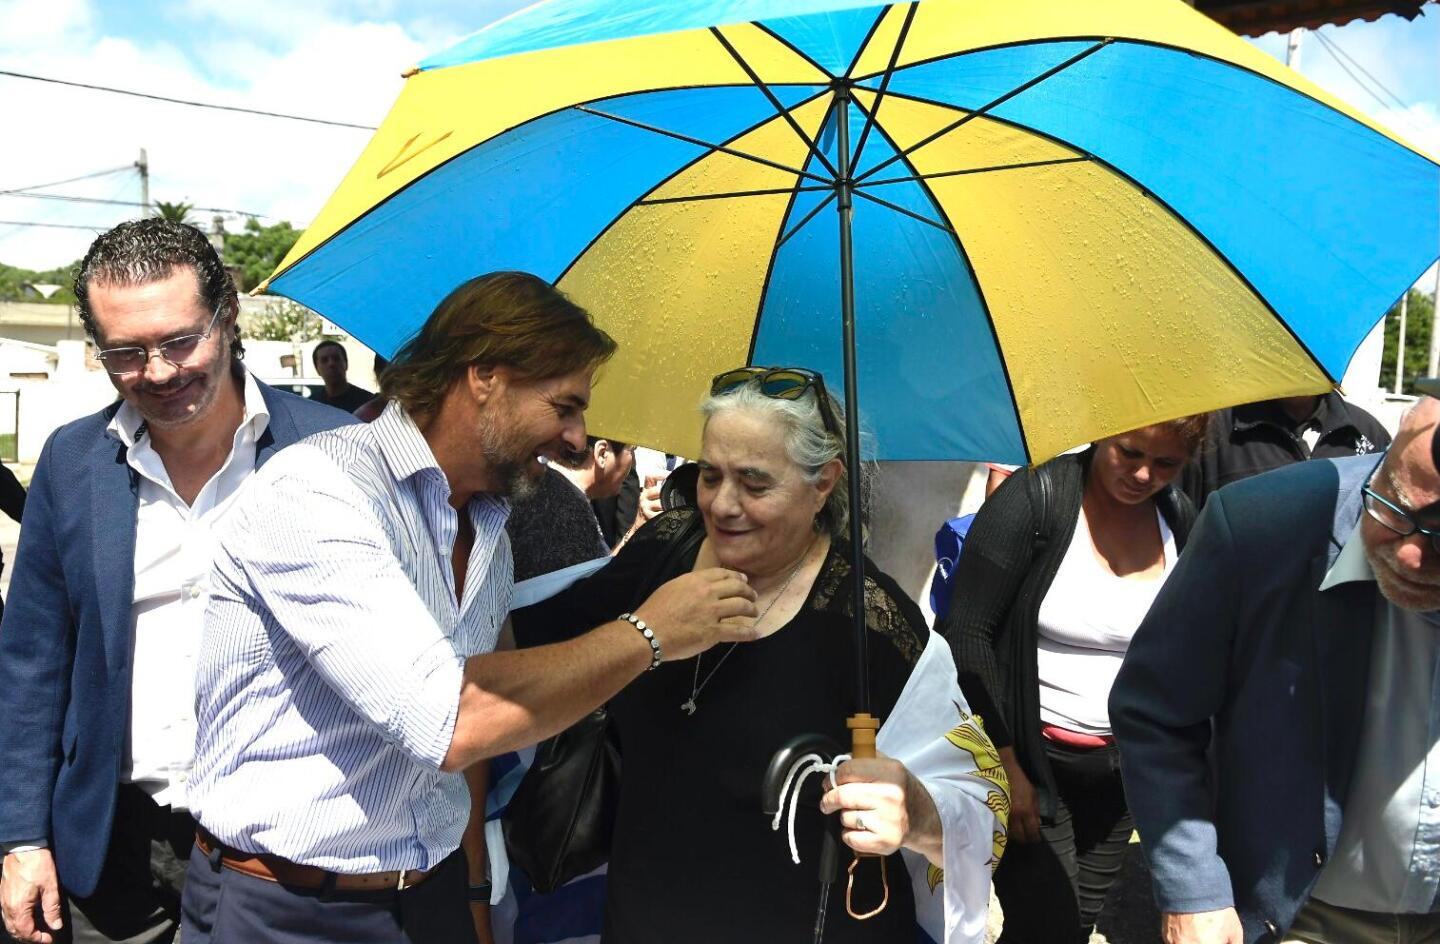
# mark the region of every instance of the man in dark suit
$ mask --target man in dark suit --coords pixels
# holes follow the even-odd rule
[[[46,444],[34,475],[0,640],[0,828],[5,854],[0,900],[7,931],[24,941],[47,942],[62,934],[84,941],[170,941],[176,934],[180,885],[195,826],[185,807],[185,785],[194,748],[194,660],[203,623],[214,534],[246,480],[278,449],[312,433],[352,421],[344,413],[272,390],[242,368],[236,289],[203,233],[182,224],[146,219],[120,225],[92,243],[75,279],[80,315],[120,398],[108,408],[58,429]],[[84,915],[68,920],[65,898]]]
[[[1440,477],[1431,458],[1440,401],[1426,397],[1408,413],[1388,454],[1302,463],[1237,483],[1212,494],[1179,563],[1135,636],[1109,700],[1127,793],[1151,867],[1167,944],[1424,941],[1440,939],[1440,812]]]

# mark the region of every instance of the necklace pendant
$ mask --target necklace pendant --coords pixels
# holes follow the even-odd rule
[[[697,704],[693,697],[688,699],[680,706],[681,710],[687,714],[687,716],[694,714],[697,709]]]

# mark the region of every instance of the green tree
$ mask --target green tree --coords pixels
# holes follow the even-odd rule
[[[279,299],[266,303],[262,312],[242,318],[241,329],[242,337],[247,339],[304,342],[321,338],[321,320],[318,315],[291,301]]]
[[[0,301],[12,302],[17,301],[57,304],[69,304],[75,301],[72,286],[73,272],[79,265],[78,259],[73,265],[42,271],[36,271],[0,264]],[[26,291],[25,286],[35,284],[52,284],[63,286],[49,298],[44,299]]]
[[[183,202],[169,202],[156,200],[155,204],[157,215],[164,220],[183,223],[187,222],[190,211],[194,208],[194,204]]]
[[[242,232],[226,234],[224,240],[224,255],[227,265],[238,268],[241,272],[242,290],[250,291],[272,273],[302,234],[287,221],[264,227],[255,218],[249,218]]]
[[[1413,379],[1427,374],[1435,302],[1431,296],[1411,287],[1408,293],[1408,308],[1406,320],[1404,363],[1404,375],[1402,379],[1402,392],[1414,394]],[[1386,390],[1394,390],[1396,359],[1399,332],[1399,306],[1398,302],[1386,315],[1384,352],[1382,359],[1379,383]]]

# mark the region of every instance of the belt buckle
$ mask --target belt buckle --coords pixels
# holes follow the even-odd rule
[[[401,868],[398,872],[397,886],[396,887],[397,892],[402,892],[407,889],[406,878],[407,870]]]

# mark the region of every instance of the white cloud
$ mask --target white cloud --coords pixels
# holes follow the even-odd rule
[[[199,39],[183,48],[171,42],[94,36],[91,9],[78,0],[0,0],[0,31],[8,69],[192,100],[374,125],[379,123],[402,88],[401,72],[451,36],[419,38],[397,23],[352,22],[327,16],[326,8],[302,3],[270,3],[266,14],[242,4],[246,22],[255,23],[297,9],[282,45],[273,29],[241,30],[238,19],[220,19],[223,29],[193,31]],[[370,132],[213,111],[0,77],[0,95],[7,127],[26,129],[17,146],[0,149],[0,189],[30,185],[133,163],[142,147],[149,153],[152,198],[251,211],[304,226],[318,210],[368,140]],[[79,230],[0,226],[0,261],[38,269],[65,264],[81,255],[93,235]],[[136,214],[138,209],[0,197],[0,219],[107,226]],[[65,193],[139,200],[138,176],[118,175],[58,189]],[[21,43],[5,30],[7,24],[47,19],[34,6],[61,12],[68,28],[32,30]],[[191,13],[205,13],[209,5],[193,0]],[[208,225],[209,212],[194,215]]]
[[[88,33],[94,18],[92,6],[85,0],[0,0],[0,49],[18,49],[56,42],[80,33]]]
[[[100,36],[98,8],[86,0],[0,0],[0,52],[8,69],[195,100],[378,125],[402,88],[401,71],[489,20],[525,4],[528,0],[428,0],[420,14],[397,0],[184,0],[156,15],[157,30],[142,39]],[[0,190],[133,163],[145,147],[153,170],[152,197],[255,211],[303,226],[314,216],[368,140],[368,132],[183,107],[0,77],[0,110],[7,127],[7,146],[0,148]],[[1432,60],[1434,24],[1387,17],[1376,24],[1358,24],[1332,31],[1343,47],[1412,106],[1385,110],[1358,90],[1311,38],[1304,51],[1303,71],[1433,155],[1440,155],[1440,93]],[[67,263],[81,255],[92,236],[82,231],[0,226],[0,261],[42,269]],[[0,219],[110,225],[137,212],[131,208],[0,198]],[[63,188],[67,193],[135,200],[140,195],[135,177],[119,175]],[[1283,56],[1283,47],[1270,35],[1256,44]]]

